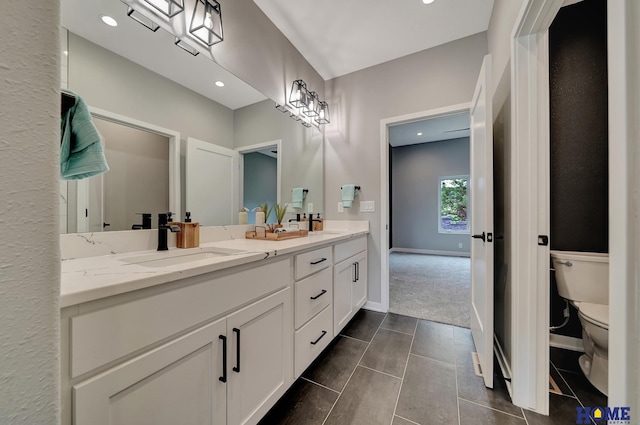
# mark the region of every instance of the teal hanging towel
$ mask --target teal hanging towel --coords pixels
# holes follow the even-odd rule
[[[61,114],[61,137],[60,154],[61,176],[64,180],[78,180],[101,174],[109,171],[103,148],[102,138],[92,121],[88,107],[81,97],[71,91],[63,89],[63,92],[75,98],[75,103]]]

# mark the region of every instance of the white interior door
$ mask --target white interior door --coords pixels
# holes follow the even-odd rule
[[[237,217],[239,189],[239,155],[236,151],[188,137],[186,151],[186,168],[185,177],[186,193],[185,197],[186,211],[190,211],[194,221],[198,222],[202,225],[226,225],[235,223],[234,218]]]
[[[471,231],[472,235],[471,254],[471,328],[486,387],[493,387],[494,284],[493,257],[493,148],[491,84],[491,55],[484,58],[472,102],[470,117],[471,138],[470,142],[471,158],[470,170],[471,188],[470,192],[471,208]]]

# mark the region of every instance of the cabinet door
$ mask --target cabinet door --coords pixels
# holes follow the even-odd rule
[[[227,392],[227,425],[255,425],[285,392],[293,381],[293,303],[292,288],[287,288],[249,306],[227,317],[227,333],[229,338],[228,353],[230,371]]]
[[[352,290],[353,310],[356,311],[360,309],[365,303],[367,299],[367,251],[359,254],[352,259],[355,264],[356,272],[355,282],[352,282]]]
[[[159,347],[73,387],[73,412],[75,425],[162,425],[191,424],[224,425],[226,421],[226,384],[219,379],[224,376],[223,363],[223,338],[226,332],[226,320],[221,319]]]
[[[354,261],[347,260],[340,263],[334,267],[334,335],[338,335],[339,333],[351,318],[353,311],[352,285],[356,279],[356,270]]]

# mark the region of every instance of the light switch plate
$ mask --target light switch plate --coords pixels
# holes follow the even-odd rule
[[[340,212],[344,212],[343,204],[342,202],[338,202],[338,204],[337,211]]]
[[[307,212],[309,213],[313,213],[313,203],[308,203],[307,206]]]
[[[374,212],[375,210],[375,205],[374,201],[360,201],[360,212]]]

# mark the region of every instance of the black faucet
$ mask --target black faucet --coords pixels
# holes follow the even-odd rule
[[[289,222],[300,222],[300,213],[297,213],[296,215],[296,219],[289,219]]]
[[[136,224],[132,225],[132,230],[147,229],[151,229],[151,214],[149,213],[138,213],[136,214],[142,215],[142,224]]]
[[[309,226],[308,231],[311,232],[313,231],[313,223],[316,222],[320,223],[322,221],[319,219],[313,219],[312,215],[310,215],[309,222]]]
[[[180,228],[177,226],[171,226],[167,224],[171,221],[172,212],[166,213],[160,213],[158,217],[158,245],[157,250],[159,251],[168,250],[167,241],[167,230],[170,230],[172,232],[180,232]]]

